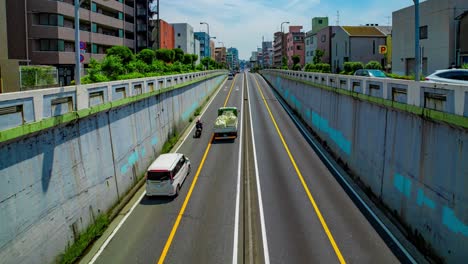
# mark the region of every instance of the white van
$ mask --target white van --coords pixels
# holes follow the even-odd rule
[[[167,195],[178,196],[181,186],[191,169],[190,160],[180,153],[169,153],[167,154],[162,154],[151,164],[146,173],[146,196],[152,196]]]

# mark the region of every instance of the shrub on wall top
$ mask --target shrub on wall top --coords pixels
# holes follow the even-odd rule
[[[380,63],[376,61],[369,61],[365,66],[366,69],[375,69],[382,70],[382,67]]]

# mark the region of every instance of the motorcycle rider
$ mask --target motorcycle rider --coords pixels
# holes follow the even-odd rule
[[[196,128],[202,130],[203,129],[203,125],[201,121],[200,120],[199,118],[196,123]]]

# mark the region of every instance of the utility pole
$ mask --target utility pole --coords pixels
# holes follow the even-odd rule
[[[420,55],[420,45],[419,40],[420,36],[419,23],[419,0],[413,0],[413,1],[415,5],[415,52],[415,69],[414,67],[415,74],[415,81],[418,82],[420,81],[421,60]]]
[[[159,0],[155,0],[157,1],[157,6],[156,4],[157,11],[156,15],[157,15],[156,24],[157,40],[156,38],[157,43],[156,45],[156,49],[160,49],[160,7]]]

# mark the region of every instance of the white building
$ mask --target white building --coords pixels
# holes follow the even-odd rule
[[[198,55],[198,60],[197,58],[196,64],[199,64],[201,60],[200,47],[200,41],[198,39],[194,39],[194,45],[192,49],[192,54],[194,54]]]
[[[419,34],[422,57],[422,75],[428,75],[437,70],[449,68],[453,64],[460,64],[460,59],[458,49],[460,34],[458,28],[459,21],[455,19],[468,9],[468,0],[428,0],[420,3],[420,34]],[[414,5],[412,5],[392,13],[392,72],[401,75],[410,75],[414,73],[415,61],[415,52]]]
[[[170,25],[173,26],[174,30],[174,38],[175,40],[174,47],[182,49],[185,53],[189,54],[193,54],[193,48],[195,39],[194,38],[194,34],[193,27],[190,25],[186,23],[175,23]]]

